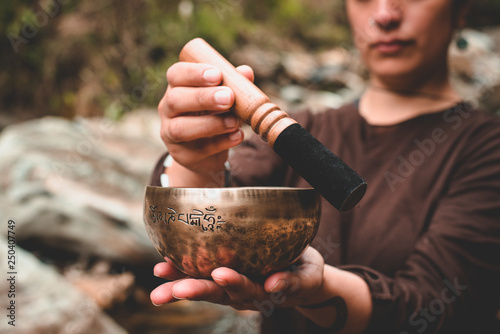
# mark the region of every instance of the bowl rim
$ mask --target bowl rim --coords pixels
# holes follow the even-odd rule
[[[279,191],[277,190],[284,191],[317,191],[313,188],[303,187],[298,187],[276,186],[252,186],[230,187],[216,187],[212,188],[190,187],[173,187],[151,186],[146,186],[146,188],[160,188],[172,190],[187,190],[200,191],[213,190],[218,191],[229,190],[233,190],[237,191],[242,190],[260,190]]]

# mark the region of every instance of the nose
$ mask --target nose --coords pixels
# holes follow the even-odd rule
[[[401,0],[377,0],[373,15],[371,19],[371,23],[384,30],[388,30],[392,29],[396,27],[400,24],[402,17],[402,7]]]

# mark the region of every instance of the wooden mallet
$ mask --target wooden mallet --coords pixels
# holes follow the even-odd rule
[[[222,84],[232,89],[235,96],[233,108],[237,116],[248,125],[268,143],[281,158],[293,168],[314,188],[328,201],[340,211],[345,211],[354,207],[361,199],[366,191],[367,183],[338,157],[330,151],[276,105],[270,102],[269,98],[247,78],[238,72],[234,66],[230,63],[204,40],[200,38],[196,38],[187,43],[182,49],[179,57],[181,61],[210,64],[220,69],[223,77]]]

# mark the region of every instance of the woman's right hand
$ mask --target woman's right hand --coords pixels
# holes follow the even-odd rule
[[[243,133],[240,127],[241,123],[234,113],[229,110],[234,102],[234,93],[229,87],[219,86],[222,80],[222,75],[219,69],[212,65],[206,64],[180,62],[171,66],[167,72],[168,89],[159,104],[158,109],[161,120],[161,137],[175,162],[167,170],[170,180],[170,186],[198,187],[219,186],[223,183],[223,176],[224,164],[228,156],[228,149],[241,143],[243,139]],[[247,66],[242,66],[237,69],[249,79],[253,81],[253,70]]]

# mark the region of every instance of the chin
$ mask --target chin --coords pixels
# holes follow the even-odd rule
[[[412,78],[417,77],[423,72],[419,66],[415,66],[406,60],[395,60],[391,59],[384,61],[378,61],[378,62],[369,64],[368,68],[372,76],[375,76],[383,81],[387,80],[394,81],[394,80],[401,81],[411,81]]]

